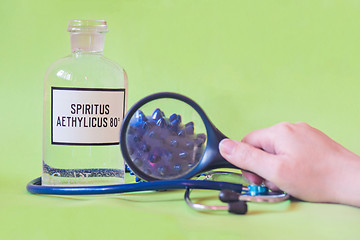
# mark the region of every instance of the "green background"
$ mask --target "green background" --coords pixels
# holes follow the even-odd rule
[[[360,1],[310,0],[303,1],[183,0],[83,0],[79,1],[61,0],[48,1],[32,0],[15,0],[0,2],[1,37],[0,42],[0,160],[0,239],[123,239],[132,237],[140,239],[359,239],[360,209],[338,205],[289,202],[272,205],[250,204],[248,216],[212,213],[207,214],[194,212],[183,201],[183,191],[177,191],[70,199],[30,195],[25,190],[26,183],[41,174],[42,92],[43,77],[48,66],[57,59],[70,53],[69,35],[66,31],[68,19],[104,19],[108,21],[110,31],[107,35],[104,55],[126,68],[129,79],[129,106],[148,94],[161,91],[173,91],[189,96],[201,105],[217,127],[228,137],[239,139],[252,130],[267,127],[282,121],[304,121],[323,131],[346,147],[358,154],[360,153],[360,98],[358,93],[360,89]]]

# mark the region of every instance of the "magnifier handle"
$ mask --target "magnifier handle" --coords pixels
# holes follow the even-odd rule
[[[219,143],[224,139],[228,138],[219,130],[218,130],[210,120],[209,120],[204,124],[209,128],[213,130],[208,132],[208,147],[205,154],[205,158],[212,159],[207,166],[205,170],[209,170],[219,168],[234,168],[239,169],[238,167],[225,160],[221,155],[219,151]]]
[[[239,169],[243,171],[250,172],[252,172],[241,168],[240,168],[232,164],[226,160],[222,157],[219,151],[219,143],[224,139],[229,138],[223,134],[220,130],[218,130],[210,120],[204,124],[208,124],[208,125],[212,130],[209,134],[208,140],[209,139],[208,145],[210,145],[209,149],[206,151],[209,151],[209,158],[213,159],[207,166],[205,170],[207,171],[210,170],[218,168],[228,168]]]

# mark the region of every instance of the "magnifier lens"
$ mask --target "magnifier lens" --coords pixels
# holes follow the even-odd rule
[[[180,178],[185,175],[198,165],[205,151],[207,141],[206,128],[200,116],[193,107],[182,101],[170,98],[161,98],[148,102],[140,107],[134,114],[126,127],[126,148],[130,157],[127,162],[131,169],[146,180],[153,179],[163,180]]]

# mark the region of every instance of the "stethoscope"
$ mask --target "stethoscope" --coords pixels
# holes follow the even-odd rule
[[[243,214],[247,212],[246,202],[276,202],[288,200],[289,195],[282,192],[272,192],[264,186],[248,185],[223,181],[212,181],[211,177],[217,174],[240,174],[229,172],[215,172],[210,170],[221,168],[239,169],[222,158],[218,150],[218,143],[226,137],[214,126],[199,105],[189,98],[175,93],[164,92],[150,95],[142,99],[132,106],[123,121],[120,134],[120,146],[126,164],[137,177],[141,179],[141,182],[128,184],[93,186],[42,186],[40,177],[28,183],[27,189],[30,193],[56,195],[80,195],[111,194],[155,190],[186,189],[184,198],[188,205],[197,210],[227,210],[232,213]],[[193,202],[190,198],[191,189],[205,189],[221,191],[218,199],[229,204],[224,206],[211,206]],[[170,111],[182,112],[182,115],[176,113],[166,116],[163,110]],[[193,180],[194,176],[206,176],[201,180]],[[100,169],[96,171],[108,171]]]

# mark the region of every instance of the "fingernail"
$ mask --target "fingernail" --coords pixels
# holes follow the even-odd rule
[[[219,147],[219,149],[222,155],[230,156],[232,154],[234,147],[235,149],[236,143],[234,140],[229,139],[224,139],[220,142]]]

